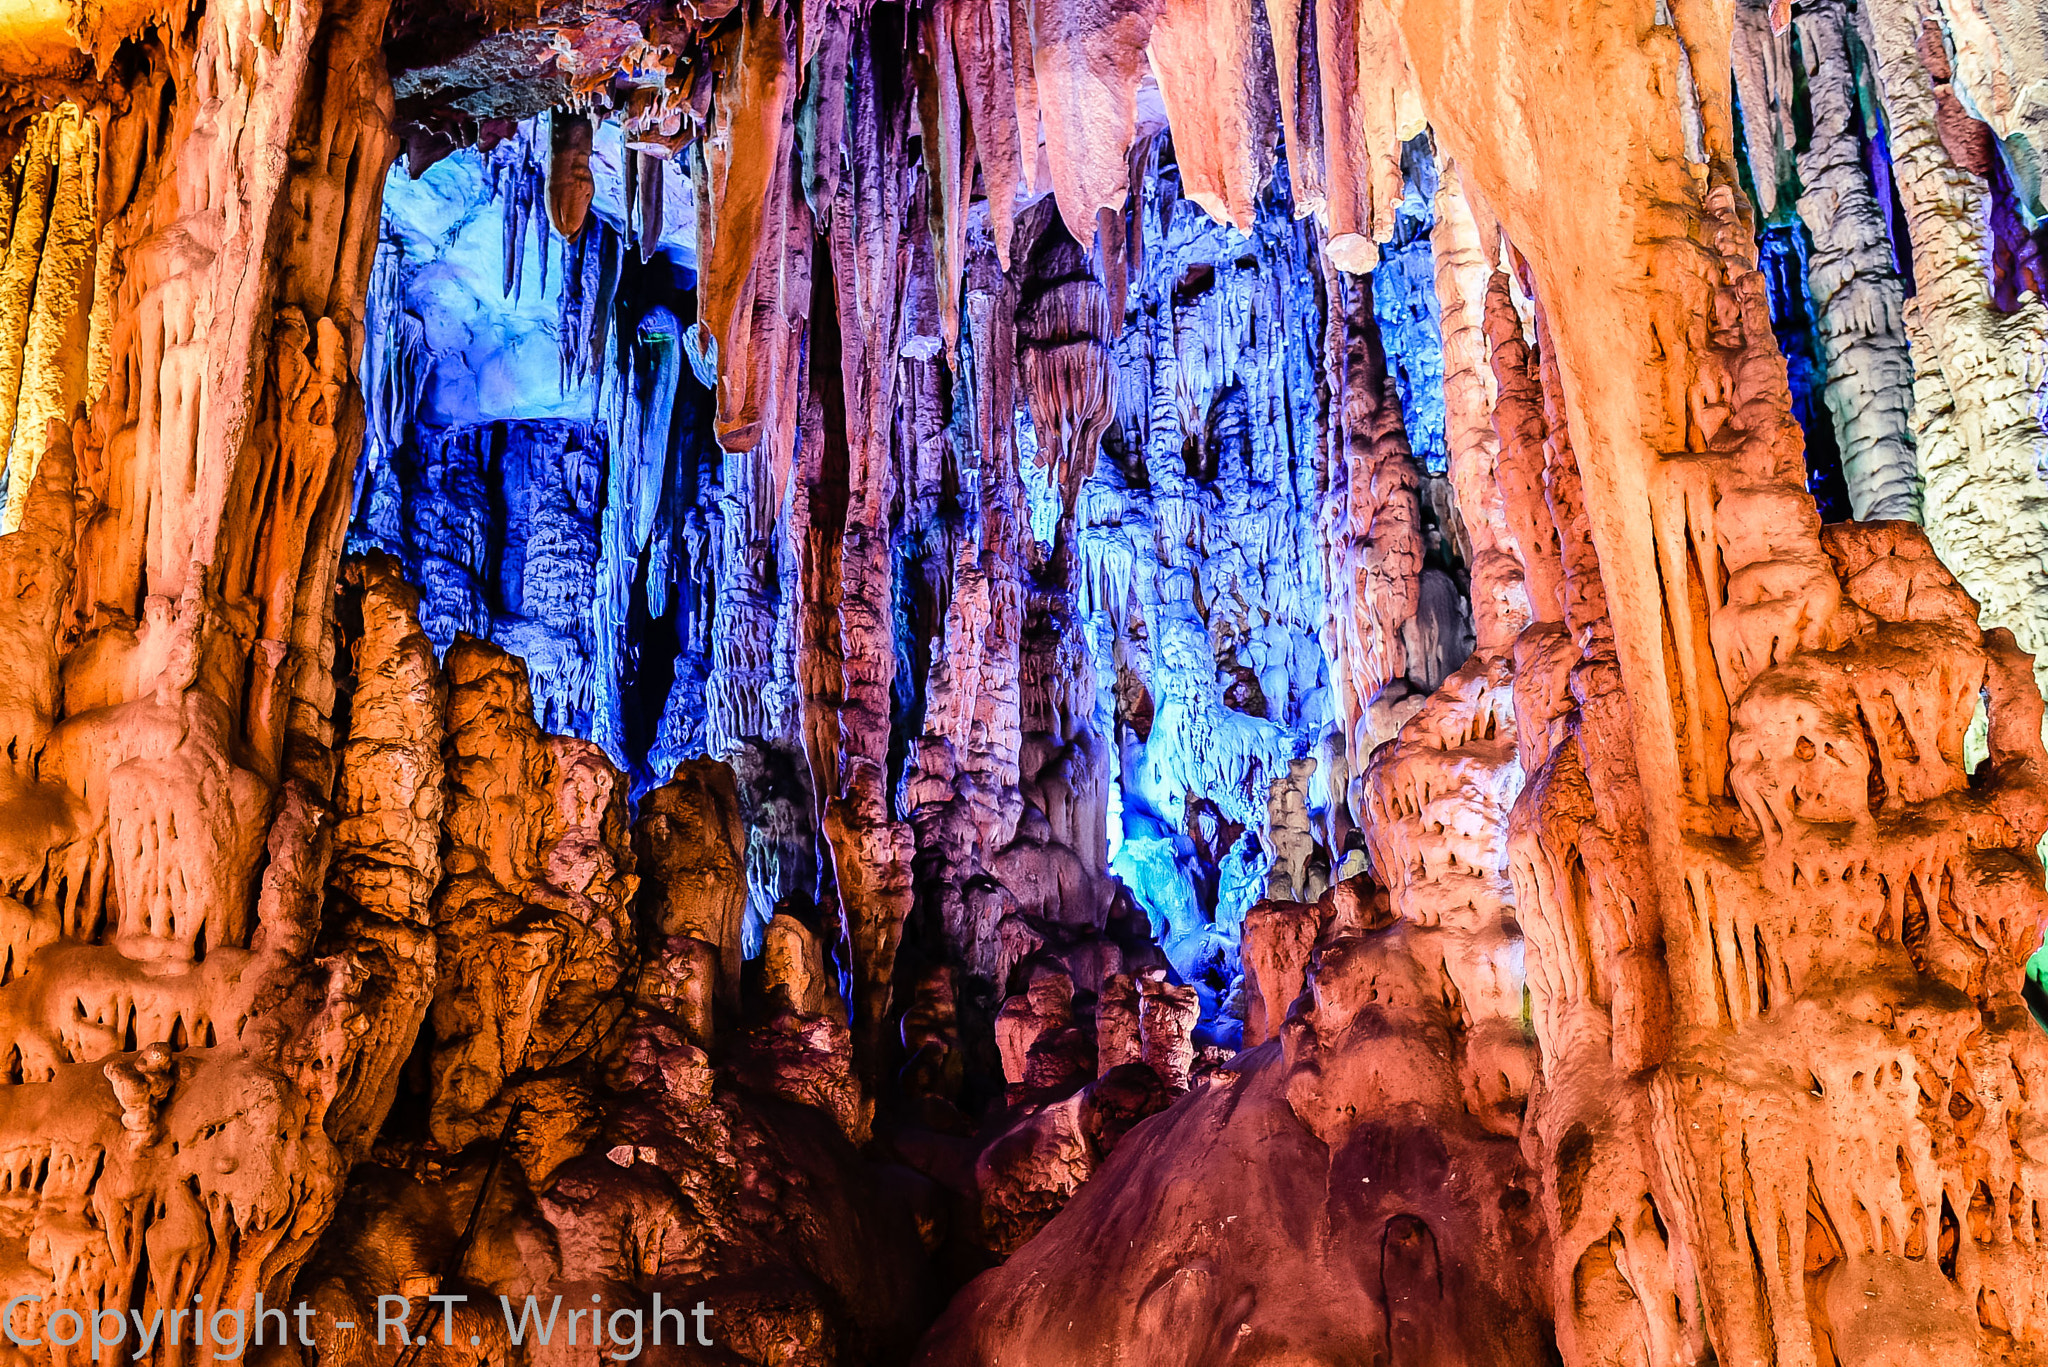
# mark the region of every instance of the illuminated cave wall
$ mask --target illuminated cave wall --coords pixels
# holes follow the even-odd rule
[[[432,164],[415,180],[401,162],[389,175],[370,303],[366,388],[376,398],[360,464],[349,549],[394,554],[422,590],[422,629],[444,653],[459,631],[497,642],[529,662],[541,725],[596,741],[646,784],[651,756],[670,773],[696,737],[664,733],[671,658],[683,690],[694,659],[700,689],[704,602],[689,591],[708,572],[700,464],[712,455],[703,386],[687,385],[680,333],[695,296],[695,209],[686,177],[664,178],[652,253],[626,215],[624,160],[640,162],[613,121],[595,124],[590,168],[593,203],[573,240],[555,230],[544,195],[553,121],[540,116],[484,152],[466,149]],[[627,637],[632,623],[660,620],[674,636],[669,648]],[[629,453],[614,476],[610,452]]]
[[[1042,455],[1029,403],[1013,403],[1020,573],[1028,584],[1015,746],[1032,779],[999,817],[1014,833],[948,874],[933,895],[949,906],[992,875],[1010,900],[949,915],[948,939],[996,992],[1016,954],[992,949],[1005,915],[1020,915],[1019,933],[1135,969],[1152,945],[1201,998],[1202,1043],[1236,1046],[1242,1026],[1242,922],[1275,874],[1269,806],[1285,790],[1323,837],[1352,829],[1352,794],[1325,776],[1346,746],[1329,664],[1332,474],[1319,412],[1334,382],[1318,317],[1333,289],[1408,447],[1385,470],[1413,614],[1393,626],[1405,664],[1363,696],[1382,738],[1466,657],[1472,642],[1463,536],[1446,476],[1442,360],[1429,240],[1436,171],[1427,138],[1410,144],[1395,236],[1369,278],[1328,276],[1281,186],[1263,197],[1251,232],[1218,223],[1182,193],[1168,133],[1153,130],[1135,175],[1121,321],[1104,330],[1106,418],[1070,510]],[[373,403],[348,549],[392,554],[421,591],[421,628],[443,654],[460,632],[494,641],[527,662],[539,725],[594,741],[646,791],[705,754],[764,771],[748,805],[788,803],[795,733],[712,734],[705,691],[732,556],[762,553],[726,537],[725,456],[712,435],[711,358],[688,351],[696,299],[695,207],[686,170],[626,149],[618,123],[595,124],[590,217],[567,239],[546,214],[549,118],[538,115],[495,144],[389,174],[372,295],[365,384]],[[891,698],[890,805],[907,818],[934,781],[917,741],[947,669],[939,657],[962,537],[973,536],[975,404],[954,385],[930,382],[894,434],[901,458],[925,463],[891,510],[899,676]],[[750,950],[781,897],[814,889],[818,854],[809,833],[757,811],[750,853]],[[1095,308],[1114,307],[1087,253],[1042,211],[1024,223],[1039,259]],[[626,217],[625,164],[662,179],[663,215],[651,255]],[[1286,886],[1311,901],[1337,878],[1327,841]],[[800,628],[780,580],[766,581],[779,639]],[[906,359],[940,362],[941,339],[925,333],[903,343]],[[983,365],[971,323],[957,342],[963,368]],[[790,655],[775,654],[773,689],[794,690]],[[1123,948],[1096,945],[1118,906]],[[984,217],[968,241],[990,251]]]
[[[560,12],[346,0],[265,11],[213,0],[174,15],[0,1],[0,430],[0,1295],[54,1314],[306,1301],[319,1327],[300,1363],[544,1366],[491,1312],[499,1295],[706,1303],[720,1361],[800,1366],[1378,1361],[1593,1366],[2024,1362],[2048,1349],[2048,1037],[2025,1009],[2043,915],[2045,588],[2037,23],[2001,2],[1473,6],[1414,0],[649,5]],[[469,1293],[449,1342],[375,1343],[380,1296]]]

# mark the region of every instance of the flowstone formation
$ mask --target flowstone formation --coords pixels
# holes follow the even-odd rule
[[[1917,1365],[2048,1361],[2043,993],[2044,700],[2041,27],[2009,5],[1868,0],[1632,10],[1375,0],[542,6],[46,7],[0,4],[0,1351],[0,1363],[195,1362],[223,1347],[278,1367],[656,1361],[808,1366],[1283,1362]],[[255,1346],[258,1300],[295,1326]]]

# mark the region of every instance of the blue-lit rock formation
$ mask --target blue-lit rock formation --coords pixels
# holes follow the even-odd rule
[[[422,592],[421,627],[442,652],[460,631],[498,642],[530,664],[536,713],[546,728],[591,739],[646,784],[651,756],[667,771],[702,748],[700,695],[708,650],[708,538],[701,458],[709,453],[707,397],[684,360],[683,323],[664,300],[689,309],[696,214],[685,175],[650,172],[613,122],[598,122],[592,142],[590,212],[573,241],[555,230],[546,200],[548,119],[528,121],[487,152],[459,151],[411,178],[402,164],[391,171],[371,298],[376,340],[365,355],[366,387],[374,397],[349,544],[396,554]],[[660,191],[658,219],[639,198],[642,178]]]
[[[995,312],[999,266],[969,276],[956,369],[944,357],[930,277],[913,278],[905,298],[903,476],[893,517],[896,679],[890,804],[913,822],[934,873],[922,885],[960,962],[993,993],[1041,945],[1086,980],[1159,954],[1201,995],[1205,1039],[1236,1039],[1242,917],[1269,889],[1273,794],[1295,784],[1319,828],[1329,824],[1331,773],[1348,747],[1385,733],[1462,658],[1461,558],[1442,516],[1445,417],[1428,228],[1435,175],[1426,139],[1406,153],[1412,187],[1372,285],[1345,285],[1360,302],[1353,351],[1388,375],[1382,424],[1416,411],[1399,475],[1394,556],[1416,606],[1392,631],[1404,664],[1362,695],[1379,728],[1347,736],[1325,652],[1330,561],[1320,524],[1333,514],[1322,411],[1337,377],[1315,320],[1320,278],[1312,242],[1279,195],[1264,198],[1251,234],[1217,224],[1181,194],[1169,142],[1154,134],[1156,160],[1128,219],[1119,324],[1104,322],[1099,360],[1034,341],[1030,318],[1114,298],[1088,259],[1043,212],[1022,217],[1013,249],[1037,263],[1003,294],[1047,303]],[[414,180],[394,169],[373,297],[380,337],[367,362],[374,410],[350,545],[394,553],[421,590],[421,627],[442,651],[462,632],[493,640],[528,661],[541,724],[594,740],[644,788],[705,753],[739,766],[751,818],[749,945],[782,899],[816,895],[820,864],[793,704],[799,685],[789,644],[808,628],[790,572],[803,555],[753,453],[720,450],[710,437],[715,354],[692,333],[694,240],[671,225],[651,261],[627,238],[617,125],[597,126],[592,214],[575,242],[562,240],[544,209],[540,119],[483,153],[456,152]],[[1055,457],[1033,421],[1052,412],[1030,377],[1086,373],[1095,364],[1113,421]],[[1312,898],[1337,875],[1324,855],[1296,894]],[[970,264],[993,253],[979,215],[967,227]],[[1021,351],[1035,357],[1010,381],[988,373]],[[831,498],[830,483],[787,494]]]
[[[1433,151],[1427,138],[1418,138],[1403,149],[1404,194],[1397,208],[1392,239],[1380,247],[1380,260],[1373,272],[1375,312],[1413,453],[1429,474],[1443,475],[1447,462],[1443,385],[1444,359],[1430,239],[1438,177]]]
[[[1115,736],[1113,866],[1146,912],[1178,973],[1221,991],[1235,968],[1235,940],[1245,909],[1264,889],[1247,885],[1235,853],[1242,842],[1257,849],[1270,789],[1297,754],[1310,752],[1328,716],[1325,670],[1315,638],[1321,588],[1314,533],[1321,472],[1315,412],[1321,341],[1287,302],[1313,295],[1313,258],[1282,205],[1262,215],[1251,236],[1216,224],[1179,193],[1179,178],[1170,167],[1155,179],[1142,206],[1144,269],[1130,290],[1131,323],[1119,344],[1120,411],[1094,476],[1084,484],[1076,515],[1076,608],[1085,616],[1103,732]]]

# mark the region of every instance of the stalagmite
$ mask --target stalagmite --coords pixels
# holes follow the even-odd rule
[[[738,1006],[742,965],[742,923],[744,911],[743,852],[735,839],[740,816],[733,776],[727,766],[711,761],[692,761],[643,800],[634,832],[637,862],[659,889],[652,919],[663,935],[696,939],[711,948],[721,1006],[730,1011]]]
[[[754,1],[481,15],[375,0],[261,11],[219,0],[173,15],[0,8],[0,1295],[23,1362],[194,1361],[227,1341],[131,1343],[152,1314],[305,1315],[279,1362],[540,1367],[578,1354],[796,1367],[1280,1363],[1988,1365],[2048,1354],[2040,1121],[2048,1086],[2048,765],[2038,662],[2043,228],[2036,146],[2040,25],[2005,2],[1613,7],[1405,0],[941,0],[919,7]],[[123,1326],[118,1344],[62,1343],[71,1324]],[[566,1319],[543,1345],[516,1311]]]
[[[1245,1043],[1254,1047],[1278,1036],[1279,1026],[1304,985],[1306,971],[1319,929],[1319,917],[1303,903],[1266,903],[1254,908],[1246,919],[1243,952],[1252,999],[1248,1008]]]
[[[357,674],[348,739],[339,747],[333,858],[327,885],[358,912],[348,917],[344,931],[378,967],[372,977],[380,1008],[365,1015],[377,1033],[365,1041],[364,1096],[343,1098],[335,1133],[355,1143],[372,1135],[395,1098],[399,1066],[411,1050],[430,1003],[437,959],[430,904],[441,877],[446,781],[442,751],[445,738],[446,689],[430,644],[417,626],[417,596],[388,562],[370,561],[359,576],[363,631],[355,646]]]
[[[524,668],[492,646],[460,639],[448,653],[447,868],[432,911],[439,946],[436,994],[430,1017],[436,1043],[432,1133],[441,1145],[457,1150],[496,1120],[484,1113],[513,1075],[604,1039],[618,1019],[615,989],[634,952],[631,922],[623,915],[633,888],[618,851],[625,834],[617,776],[587,742],[544,739],[534,722]]]
[[[1005,1080],[1019,1084],[1026,1081],[1030,1055],[1043,1038],[1072,1024],[1073,983],[1067,975],[1056,969],[1041,967],[1033,971],[1026,991],[1006,1001],[995,1022],[997,1048],[1002,1057]]]
[[[1098,995],[1096,1010],[1098,1069],[1104,1074],[1118,1066],[1139,1063],[1141,1056],[1140,1026],[1136,988],[1125,974],[1113,974],[1103,980]]]
[[[1190,1034],[1199,1014],[1199,1003],[1192,988],[1167,983],[1164,970],[1154,968],[1140,975],[1138,982],[1140,1035],[1140,1057],[1172,1092],[1185,1091],[1189,1084],[1194,1049]]]

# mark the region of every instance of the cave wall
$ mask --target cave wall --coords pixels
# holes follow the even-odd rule
[[[461,13],[440,40],[405,6],[207,7],[149,22],[92,6],[8,40],[0,297],[4,725],[0,1285],[26,1315],[308,1300],[324,1325],[299,1362],[540,1361],[482,1307],[451,1341],[383,1346],[367,1330],[383,1293],[703,1298],[735,1362],[864,1362],[923,1361],[1995,1362],[2048,1353],[2039,1227],[2044,1040],[2022,994],[2041,924],[2048,785],[2040,685],[2037,24],[1993,6],[1575,7],[1399,1],[779,7],[757,0],[641,16]]]
[[[393,146],[380,56],[381,4],[252,18],[234,6],[212,9],[107,56],[92,103],[64,105],[22,123],[9,179],[8,321],[10,664],[19,681],[9,723],[5,1146],[9,1155],[8,1294],[43,1298],[18,1319],[32,1335],[55,1309],[245,1301],[287,1287],[334,1213],[350,1162],[390,1101],[376,1058],[417,1024],[432,945],[406,920],[366,912],[323,924],[321,892],[333,846],[336,716],[334,594],[362,412],[351,385],[378,211],[377,180]]]

